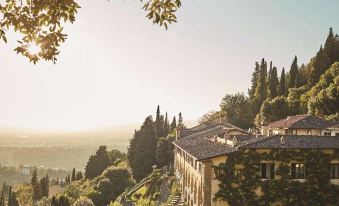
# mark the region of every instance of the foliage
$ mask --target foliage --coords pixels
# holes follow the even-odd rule
[[[51,206],[70,206],[70,202],[68,197],[61,195],[62,196],[58,197],[53,196],[51,200]]]
[[[85,197],[81,197],[72,205],[75,206],[95,206],[93,202],[91,202],[93,201]]]
[[[216,111],[213,110],[209,111],[206,113],[200,118],[199,117],[198,123],[201,124],[205,123],[211,120],[219,118],[221,116],[221,112],[220,111]]]
[[[83,180],[73,182],[64,190],[64,195],[70,198],[70,202],[76,202],[79,198],[84,197],[91,199],[95,205],[100,206],[104,206],[108,205],[112,201],[113,201],[127,188],[133,185],[134,183],[132,179],[128,168],[124,168],[116,166],[111,166],[108,168],[98,176],[91,180],[89,179],[81,179]]]
[[[220,198],[226,201],[231,205],[249,205],[254,206],[269,205],[280,201],[284,205],[288,206],[301,205],[336,205],[339,200],[338,194],[339,190],[339,186],[331,184],[329,180],[329,170],[328,165],[330,160],[339,159],[339,151],[335,149],[333,155],[320,150],[271,150],[268,152],[260,153],[254,150],[248,150],[244,149],[230,156],[225,163],[218,165],[225,173],[218,179],[222,182],[219,184],[220,189],[216,194],[215,199]],[[276,172],[276,178],[271,180],[263,181],[257,177],[259,170],[258,164],[262,161],[273,161],[281,163],[277,165]],[[294,181],[290,180],[289,167],[291,161],[305,162],[306,168],[306,178],[304,182]],[[239,169],[239,165],[243,166],[240,173],[240,176],[235,174],[235,169]],[[254,190],[261,190],[263,195],[258,195]]]
[[[41,187],[40,187],[37,173],[36,168],[33,172],[31,181],[31,185],[33,193],[32,194],[32,198],[33,202],[38,201],[41,197]]]
[[[251,108],[251,104],[250,99],[245,96],[244,94],[238,93],[233,95],[228,95],[228,94],[223,98],[221,103],[220,106],[222,112],[226,117],[227,121],[242,128],[248,128],[252,126],[253,112],[252,114]]]
[[[16,192],[12,191],[12,187],[11,186],[8,194],[8,206],[19,206],[19,203],[16,196]]]
[[[269,82],[269,96],[270,98],[274,98],[278,96],[278,87],[279,81],[277,72],[277,68],[275,67],[274,66],[271,70],[270,68],[268,80]]]
[[[339,113],[339,106],[338,108],[339,102],[339,63],[335,63],[322,75],[319,81],[304,97],[309,99],[308,103],[309,109],[309,113],[319,116],[330,116]]]
[[[294,60],[293,60],[289,74],[288,88],[294,88],[298,86],[298,71],[297,56],[295,56]]]
[[[147,176],[152,170],[152,166],[156,164],[156,158],[155,154],[157,143],[157,139],[156,135],[155,128],[152,117],[148,116],[145,120],[139,131],[135,131],[134,136],[130,141],[130,144],[128,148],[128,159],[132,169],[133,173],[133,177],[138,181]]]
[[[0,13],[4,14],[0,22],[0,37],[7,43],[6,34],[6,30],[13,28],[18,33],[22,34],[23,37],[18,41],[19,46],[14,49],[17,52],[28,58],[31,62],[35,63],[41,59],[54,62],[58,59],[56,57],[59,53],[58,47],[59,47],[61,43],[65,41],[67,35],[63,31],[63,22],[74,22],[77,11],[80,8],[78,4],[72,0],[63,1],[43,0],[31,0],[25,1],[11,0],[0,6]],[[33,44],[38,45],[41,49],[40,53],[34,54],[29,52],[29,47]]]
[[[263,58],[260,63],[256,61],[251,80],[251,85],[248,91],[248,97],[242,94],[237,94],[233,95],[227,94],[222,100],[220,112],[211,112],[206,114],[202,117],[202,121],[207,121],[223,113],[229,122],[246,129],[252,127],[253,122],[257,129],[266,124],[272,121],[284,118],[289,115],[303,114],[307,113],[331,120],[335,120],[339,119],[339,113],[338,109],[339,101],[339,81],[338,72],[339,50],[339,41],[335,39],[332,29],[331,28],[324,47],[321,46],[315,57],[311,59],[309,63],[305,65],[298,66],[297,56],[295,56],[292,62],[290,71],[286,73],[283,67],[279,78],[277,74],[277,69],[270,61],[270,67],[267,75],[267,61]]]
[[[149,198],[145,199],[144,198],[140,199],[138,202],[137,201],[135,205],[138,206],[154,206],[156,205],[156,201],[152,200]]]
[[[157,147],[156,150],[156,157],[159,168],[165,166],[169,164],[174,161],[174,156],[172,142],[175,138],[174,136],[169,135],[167,138],[163,137],[161,137],[158,141]]]
[[[31,205],[34,203],[32,202],[33,196],[32,198],[33,191],[31,185],[27,184],[22,184],[24,185],[20,185],[15,188],[16,193],[17,197],[18,202],[19,200],[20,205]]]
[[[179,0],[147,0],[143,8],[147,13],[146,17],[150,19],[155,24],[159,24],[157,25],[164,26],[167,30],[169,24],[174,23],[172,22],[177,22],[177,18],[175,14],[174,14],[177,10],[177,9],[181,7],[181,1]]]
[[[55,63],[60,52],[59,49],[60,45],[66,40],[67,35],[63,30],[64,25],[69,22],[72,23],[75,21],[75,17],[80,6],[73,0],[56,1],[52,0],[28,0],[24,1],[20,0],[9,0],[0,5],[0,15],[0,40],[7,42],[6,32],[10,29],[12,29],[23,37],[17,41],[19,45],[15,49],[15,51],[28,58],[31,62],[35,63],[42,59],[48,61],[52,61]],[[165,27],[167,29],[169,24],[177,21],[175,13],[181,5],[181,0],[145,0],[143,8],[147,13],[147,17],[155,24]],[[30,50],[32,46],[39,47],[40,51],[32,52]]]
[[[105,146],[100,146],[94,155],[91,155],[87,163],[85,170],[85,177],[89,179],[92,179],[96,177],[102,173],[105,169],[109,167],[110,163],[110,159],[107,151],[107,147]]]

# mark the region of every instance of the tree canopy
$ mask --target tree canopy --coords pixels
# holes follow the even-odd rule
[[[71,0],[7,0],[2,3],[0,0],[0,39],[7,44],[7,32],[12,29],[21,36],[17,41],[18,45],[14,50],[18,53],[28,58],[30,62],[36,63],[40,60],[51,61],[55,63],[60,52],[59,48],[61,43],[65,42],[67,35],[63,30],[65,24],[72,23],[76,20],[77,11],[82,7],[75,1]],[[181,6],[181,0],[141,0],[144,9],[146,13],[146,17],[155,24],[167,29],[169,24],[177,21],[176,12]]]

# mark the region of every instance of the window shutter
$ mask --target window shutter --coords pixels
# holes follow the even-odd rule
[[[270,179],[274,179],[275,177],[275,164],[273,163],[271,164],[270,165]]]
[[[266,179],[267,177],[267,164],[265,163],[261,163],[261,177],[262,179]]]
[[[296,178],[296,164],[292,163],[291,166],[291,178],[294,179]]]

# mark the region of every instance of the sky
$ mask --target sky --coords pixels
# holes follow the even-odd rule
[[[35,65],[29,63],[27,59],[14,53],[16,35],[12,33],[8,34],[9,44],[0,43],[0,125],[47,129],[77,130],[142,122],[147,115],[154,114],[158,103],[163,113],[168,112],[171,117],[181,111],[185,120],[196,120],[208,111],[218,109],[222,98],[226,93],[247,92],[255,61],[259,61],[263,56],[280,70],[284,67],[289,70],[294,54],[298,56],[299,64],[309,62],[325,39],[331,26],[339,34],[339,1],[289,0],[280,1],[274,0],[193,0],[182,0],[183,6],[177,13],[178,21],[167,30],[154,25],[146,18],[140,1],[123,0],[99,1],[78,0],[81,7],[74,24],[67,24],[65,28],[68,38],[61,48],[61,53],[56,64],[42,61]]]

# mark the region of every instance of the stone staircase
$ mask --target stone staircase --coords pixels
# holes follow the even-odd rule
[[[185,202],[179,197],[181,196],[174,196],[171,201],[166,205],[169,206],[184,206],[185,204]]]

